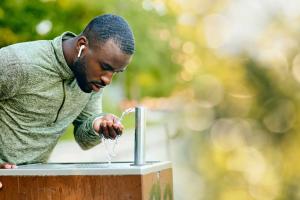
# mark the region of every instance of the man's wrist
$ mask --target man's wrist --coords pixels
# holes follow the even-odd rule
[[[92,125],[92,129],[95,134],[99,136],[100,136],[100,133],[95,130],[94,125],[94,124],[97,120],[102,118],[104,116],[100,116],[98,117],[97,117],[93,120]]]

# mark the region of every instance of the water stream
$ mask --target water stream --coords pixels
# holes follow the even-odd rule
[[[113,157],[115,157],[117,155],[115,151],[117,144],[118,146],[118,141],[120,136],[118,134],[117,136],[114,140],[110,139],[103,138],[103,141],[105,146],[107,158],[108,165],[110,165]],[[131,108],[127,108],[129,109],[124,110],[119,118],[119,122],[121,123],[125,116],[129,114],[130,113],[135,112],[135,108],[133,107]]]

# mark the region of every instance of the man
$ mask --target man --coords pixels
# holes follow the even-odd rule
[[[129,63],[134,52],[134,38],[128,23],[121,17],[109,14],[96,17],[89,23],[81,34],[77,36],[69,31],[50,41],[36,41],[16,44],[0,49],[0,168],[13,168],[20,164],[43,162],[47,160],[58,140],[69,124],[74,123],[74,137],[82,149],[88,149],[100,143],[103,137],[113,139],[122,134],[123,127],[115,115],[102,113],[101,99],[103,88],[111,83],[114,74],[124,71]]]

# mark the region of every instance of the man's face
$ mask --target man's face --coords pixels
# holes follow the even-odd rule
[[[93,91],[98,92],[102,88],[111,83],[114,74],[120,72],[124,71],[126,67],[129,63],[131,59],[131,56],[123,53],[113,40],[109,40],[104,43],[100,45],[95,45],[94,49],[86,48],[80,57],[76,59],[73,65],[74,73],[76,79],[78,84],[82,91],[89,93]]]

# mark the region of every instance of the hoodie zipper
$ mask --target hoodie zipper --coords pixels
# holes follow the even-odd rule
[[[63,93],[63,98],[60,108],[58,109],[56,117],[52,124],[56,123],[58,119],[59,114],[65,102],[66,95],[65,90],[64,80],[62,81]]]

